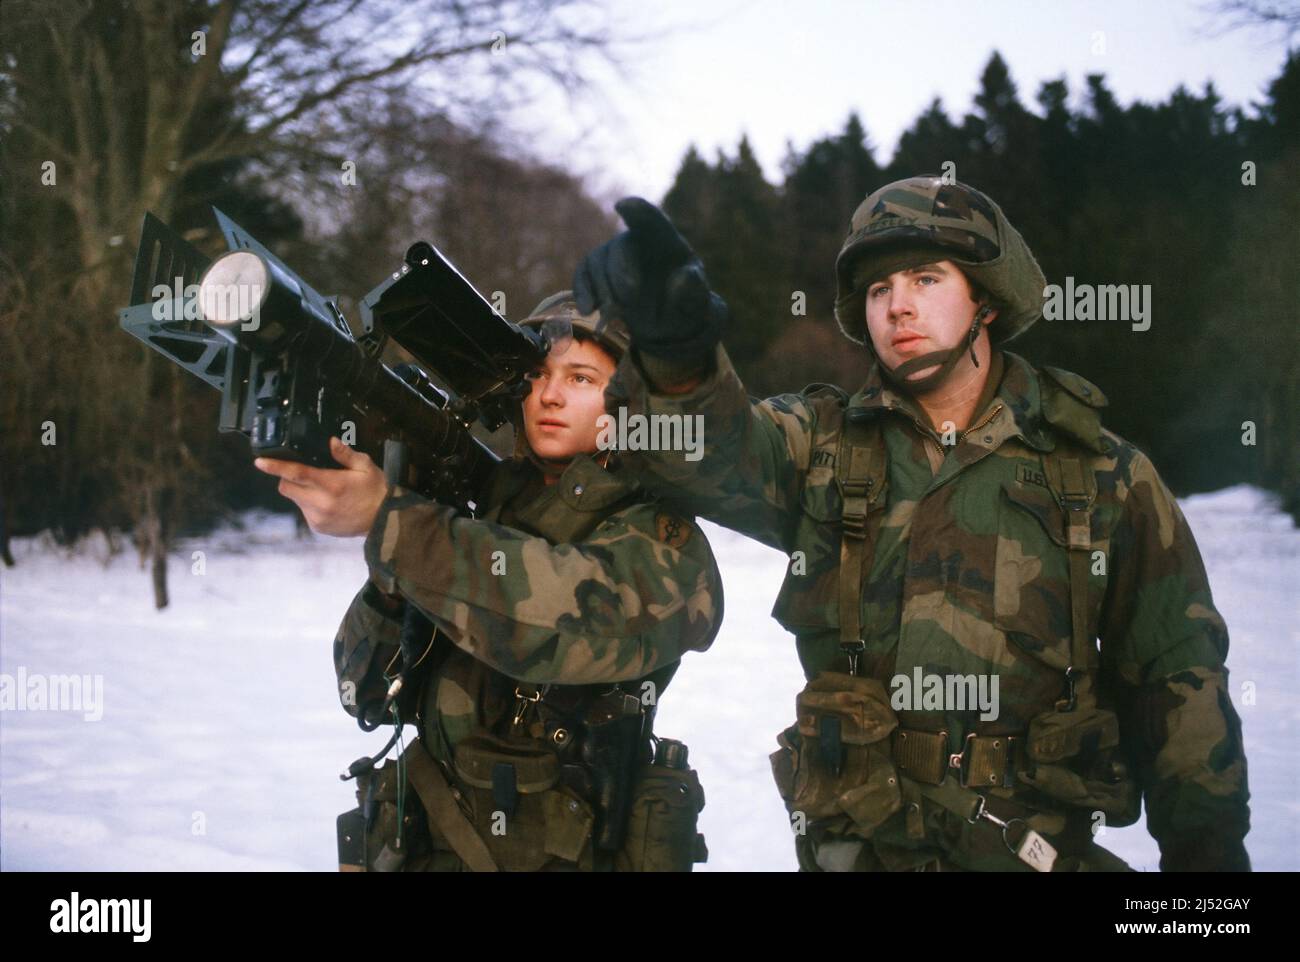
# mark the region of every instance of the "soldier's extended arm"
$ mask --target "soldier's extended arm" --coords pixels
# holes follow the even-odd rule
[[[629,450],[621,453],[637,471],[639,483],[692,514],[705,517],[780,549],[791,550],[787,541],[809,463],[811,440],[817,424],[818,404],[837,403],[831,396],[819,402],[793,393],[755,402],[747,395],[724,348],[716,346],[713,368],[693,389],[676,395],[657,391],[645,369],[629,354],[624,357],[607,392],[609,410],[625,407],[629,418],[701,417],[702,438],[697,460],[688,460],[684,451]]]
[[[802,472],[806,471],[813,412],[793,395],[752,405],[719,342],[727,316],[726,304],[708,285],[702,263],[661,210],[639,198],[625,198],[615,206],[629,229],[585,255],[574,274],[574,295],[580,310],[599,309],[623,316],[636,350],[626,353],[607,392],[607,406],[618,416],[703,416],[702,459],[687,461],[685,451],[624,450],[655,493],[695,514],[710,518],[787,551],[787,530],[795,511]],[[668,422],[640,421],[649,430]]]
[[[579,684],[636,679],[679,658],[687,650],[704,650],[713,641],[721,621],[721,582],[707,541],[693,524],[645,503],[631,506],[605,520],[582,544],[554,544],[505,526],[458,516],[455,511],[395,486],[381,508],[364,548],[372,580],[384,593],[399,594],[418,606],[461,648],[505,675],[529,682]]]
[[[1161,847],[1161,870],[1248,870],[1249,862],[1242,840],[1249,828],[1247,773],[1239,719],[1227,689],[1228,629],[1213,604],[1205,569],[1191,531],[1174,498],[1144,455],[1137,453],[1128,472],[1130,489],[1123,515],[1112,536],[1111,571],[1106,621],[1100,627],[1103,656],[1118,676],[1118,704],[1125,741],[1130,744],[1145,798],[1148,828]]]

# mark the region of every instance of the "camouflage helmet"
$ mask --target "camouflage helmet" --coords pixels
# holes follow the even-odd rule
[[[854,212],[849,233],[836,260],[837,288],[835,315],[843,333],[855,342],[871,347],[865,328],[865,290],[872,282],[939,256],[958,265],[969,279],[987,290],[999,312],[988,327],[991,343],[1007,342],[1030,327],[1041,316],[1045,278],[1027,244],[996,203],[976,189],[958,182],[945,183],[939,176],[917,176],[888,184],[871,193]]]
[[[586,315],[580,313],[571,291],[565,290],[546,297],[520,322],[521,326],[541,327],[552,321],[567,321],[573,329],[584,332],[609,353],[617,363],[630,346],[630,335],[622,320],[603,318],[598,310]]]

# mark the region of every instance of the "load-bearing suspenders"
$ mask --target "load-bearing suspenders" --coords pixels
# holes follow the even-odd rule
[[[866,522],[870,512],[885,505],[888,461],[879,414],[846,410],[836,464],[836,480],[843,498],[841,557],[838,603],[841,647],[848,659],[850,674],[856,674],[859,658],[865,649],[861,620],[861,600],[864,572],[875,554]],[[1042,459],[1049,488],[1066,513],[1068,565],[1071,605],[1071,658],[1066,674],[1066,697],[1056,704],[1057,711],[1074,711],[1083,703],[1087,708],[1095,703],[1093,676],[1098,659],[1096,645],[1089,635],[1089,569],[1091,545],[1091,515],[1097,492],[1094,474],[1085,460],[1052,452]],[[900,786],[906,801],[917,801],[919,794],[973,823],[983,819],[1002,829],[1004,842],[1020,860],[1041,871],[1051,871],[1056,853],[1036,832],[1028,831],[1013,845],[1006,835],[1010,824],[987,812],[985,797],[948,779],[937,785],[921,785],[906,777]],[[925,835],[919,807],[907,805],[907,833],[916,839]]]
[[[401,757],[406,765],[407,775],[424,805],[428,817],[454,852],[473,872],[496,872],[498,868],[486,844],[473,825],[460,809],[452,787],[438,765],[417,737]]]
[[[838,599],[841,647],[849,660],[850,674],[856,674],[857,661],[865,646],[861,622],[861,596],[865,571],[874,555],[866,520],[871,511],[885,504],[888,462],[879,412],[846,410],[836,463],[836,480],[843,498],[841,553]],[[1058,710],[1073,710],[1080,694],[1093,692],[1092,676],[1097,662],[1097,649],[1089,634],[1089,568],[1092,543],[1091,516],[1097,493],[1095,475],[1085,460],[1052,452],[1042,458],[1048,487],[1067,514],[1067,555],[1071,605],[1071,663],[1067,672],[1067,693]]]
[[[861,596],[865,569],[874,556],[874,545],[868,545],[867,515],[879,504],[883,507],[887,480],[887,456],[879,413],[845,410],[836,465],[836,479],[843,501],[841,551],[838,599],[841,648],[849,661],[849,674],[857,674],[858,660],[865,648],[861,623]]]
[[[1091,516],[1097,493],[1095,474],[1085,461],[1053,452],[1043,457],[1044,469],[1049,488],[1066,513],[1068,565],[1071,606],[1071,662],[1066,674],[1067,688],[1066,697],[1056,705],[1058,711],[1074,711],[1081,697],[1091,702],[1095,700],[1094,674],[1099,662],[1096,644],[1089,630],[1089,569],[1092,543]]]

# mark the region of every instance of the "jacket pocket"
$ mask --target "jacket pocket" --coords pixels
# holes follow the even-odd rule
[[[772,616],[787,629],[798,634],[806,633],[808,629],[823,630],[838,626],[838,569],[840,558],[840,525],[838,497],[832,478],[830,484],[805,485],[791,541],[793,548],[788,559],[786,575],[772,611]]]
[[[800,497],[800,509],[791,522],[795,526],[788,536],[792,546],[786,575],[772,612],[773,617],[791,632],[799,634],[836,628],[839,623],[838,601],[841,548],[843,500],[832,467],[819,467],[808,471]],[[878,530],[885,505],[882,497],[867,515],[868,530]]]
[[[994,624],[1015,648],[1061,672],[1070,664],[1071,604],[1068,555],[1064,513],[1047,488],[1005,482],[1000,501],[994,577]]]

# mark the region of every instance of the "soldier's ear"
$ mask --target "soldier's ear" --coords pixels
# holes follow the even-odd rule
[[[988,326],[998,315],[998,310],[985,300],[981,304],[977,312],[976,317],[983,325]]]

